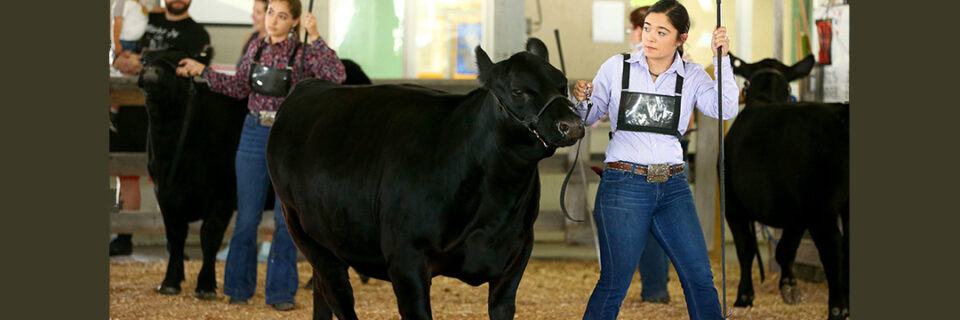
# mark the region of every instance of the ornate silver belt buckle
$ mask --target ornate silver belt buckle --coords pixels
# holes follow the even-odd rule
[[[263,126],[267,126],[269,127],[273,125],[275,121],[276,116],[276,112],[274,111],[261,110],[259,113],[260,124]]]
[[[651,165],[648,165],[646,171],[646,176],[647,182],[666,182],[669,177],[669,170],[670,168],[668,164],[655,164]]]

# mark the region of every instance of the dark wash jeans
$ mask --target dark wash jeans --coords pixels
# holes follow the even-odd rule
[[[236,299],[246,300],[253,297],[257,282],[257,230],[261,220],[270,182],[266,165],[265,149],[270,127],[261,126],[257,118],[247,114],[244,124],[236,157],[236,168],[238,200],[237,214],[233,236],[230,242],[224,277],[224,294]],[[265,294],[266,304],[270,305],[281,302],[293,302],[298,287],[297,258],[297,251],[288,232],[281,208],[281,203],[278,197],[275,202],[274,213],[275,228],[267,265]]]
[[[589,300],[583,319],[616,319],[635,270],[651,233],[674,265],[683,289],[690,319],[722,319],[718,294],[714,285],[709,258],[690,188],[685,173],[674,176],[664,183],[649,183],[644,176],[606,168],[599,186],[593,215],[597,225],[600,254],[600,277]]]

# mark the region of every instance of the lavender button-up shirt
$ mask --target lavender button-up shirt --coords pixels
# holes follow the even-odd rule
[[[701,65],[690,62],[683,63],[678,53],[674,59],[674,63],[654,81],[649,74],[649,70],[643,49],[630,55],[630,78],[628,91],[659,94],[671,96],[675,95],[676,75],[684,76],[680,112],[679,131],[682,135],[688,126],[694,106],[707,116],[717,118],[717,81],[710,78]],[[646,165],[667,163],[672,165],[683,163],[682,150],[677,136],[654,133],[627,131],[616,131],[607,148],[605,162],[624,161]],[[586,120],[586,125],[591,125],[608,111],[612,130],[615,130],[618,119],[623,63],[622,55],[617,54],[604,62],[593,81],[593,90],[591,98],[593,106]],[[723,119],[731,119],[737,114],[739,92],[728,56],[722,58],[723,86]],[[577,112],[582,118],[586,112],[586,102],[581,102],[576,105]],[[714,66],[718,59],[713,58]]]

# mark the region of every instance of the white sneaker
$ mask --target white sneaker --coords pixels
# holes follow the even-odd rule
[[[258,262],[264,262],[268,261],[269,256],[271,247],[271,242],[265,241],[261,244],[260,250],[258,256]]]
[[[216,255],[216,260],[219,261],[225,261],[227,258],[229,251],[229,246],[228,246],[223,249],[219,251]]]

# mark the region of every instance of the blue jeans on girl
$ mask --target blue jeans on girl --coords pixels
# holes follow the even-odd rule
[[[238,200],[237,216],[233,235],[229,245],[229,250],[224,273],[224,293],[234,299],[247,300],[253,297],[257,282],[257,230],[261,220],[270,181],[266,165],[266,144],[270,127],[261,126],[255,116],[247,115],[244,124],[236,157],[236,169]],[[281,210],[281,203],[278,197],[275,202],[274,213],[275,228],[267,266],[265,296],[267,305],[283,302],[293,303],[298,286],[297,259],[297,250],[290,237]]]
[[[653,234],[648,234],[647,240],[641,256],[638,268],[641,282],[641,298],[645,301],[650,301],[659,302],[669,299],[669,294],[667,290],[669,261],[664,251],[660,246]]]
[[[593,215],[597,225],[600,254],[600,278],[589,300],[583,319],[616,319],[635,270],[651,233],[674,265],[683,289],[690,319],[722,319],[720,303],[714,283],[708,254],[688,182],[684,173],[670,177],[668,181],[659,183],[647,182],[645,176],[606,168],[599,186]]]

